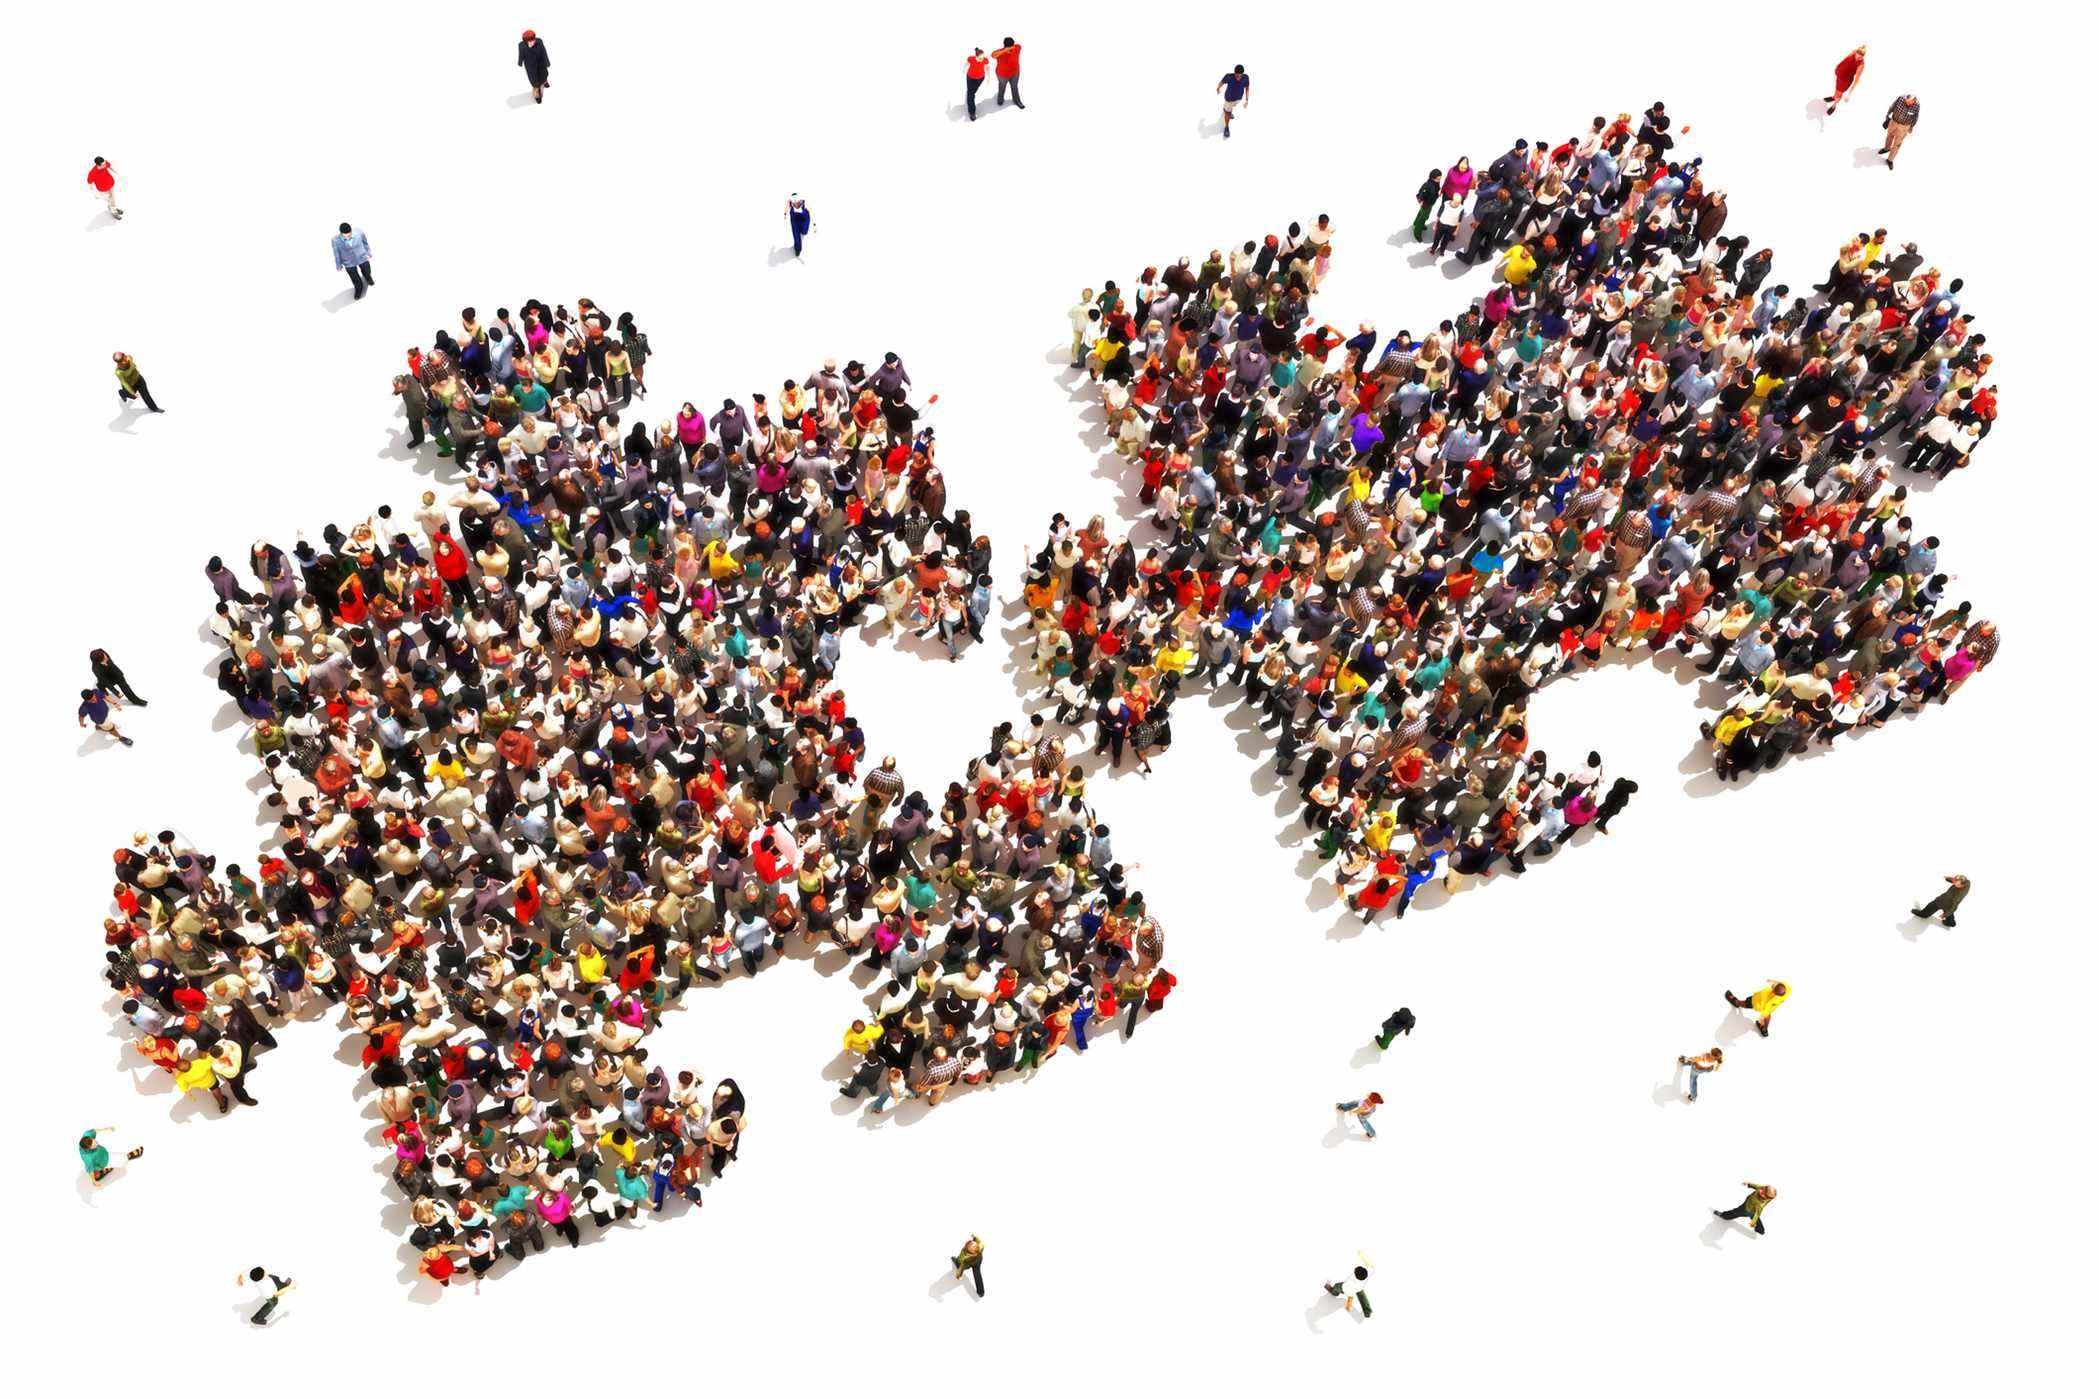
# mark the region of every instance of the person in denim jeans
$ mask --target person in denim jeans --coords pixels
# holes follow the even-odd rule
[[[870,1099],[870,1111],[880,1113],[890,1100],[907,1095],[904,1073],[900,1068],[891,1067]]]
[[[1353,1117],[1357,1120],[1367,1138],[1375,1140],[1377,1133],[1371,1117],[1383,1101],[1381,1094],[1372,1091],[1362,1099],[1336,1103],[1336,1111]]]
[[[1687,1092],[1688,1101],[1695,1103],[1698,1099],[1698,1081],[1701,1075],[1715,1071],[1724,1062],[1724,1053],[1720,1047],[1716,1046],[1703,1053],[1690,1056],[1679,1056],[1678,1065],[1687,1068],[1689,1073]]]

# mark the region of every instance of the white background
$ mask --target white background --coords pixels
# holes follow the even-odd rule
[[[34,1365],[343,1393],[444,1387],[543,1360],[569,1383],[1048,1390],[1403,1382],[1435,1392],[2066,1391],[2072,1340],[2089,1322],[2089,821],[2072,800],[2088,683],[2063,529],[2089,508],[2088,386],[2059,399],[2083,338],[2085,202],[2066,87],[2049,65],[2074,37],[2006,5],[1830,24],[1829,7],[1097,6],[607,6],[287,5],[236,9],[93,3],[17,16],[6,106],[14,671],[7,883],[17,990],[14,1266]],[[247,758],[211,684],[202,559],[414,499],[433,469],[398,450],[388,378],[459,309],[589,296],[650,331],[651,417],[895,348],[933,408],[952,497],[994,536],[1003,597],[1050,512],[1113,511],[1121,494],[1058,367],[1077,290],[1330,212],[1340,232],[1322,317],[1420,331],[1487,285],[1422,265],[1402,231],[1423,172],[1645,105],[1663,96],[1778,279],[1804,289],[1848,233],[1882,224],[1957,276],[1999,360],[2004,419],[1975,466],[1916,504],[1957,584],[2006,634],[2002,658],[1949,707],[1720,795],[1695,776],[1692,692],[1648,667],[1612,669],[1549,690],[1535,728],[1556,758],[1594,746],[1644,790],[1607,839],[1362,937],[1302,875],[1265,772],[1193,701],[1157,777],[1094,787],[1163,918],[1181,990],[1133,1042],[876,1130],[836,1113],[824,1072],[856,993],[796,967],[700,996],[657,1037],[659,1055],[739,1078],[753,1102],[748,1149],[701,1213],[528,1264],[483,1290],[422,1299],[404,1284],[354,1080],[327,1031],[290,1034],[253,1083],[264,1109],[193,1118],[113,1038],[96,971],[110,847],[168,824],[228,859],[251,859],[260,827]],[[934,788],[1018,705],[996,641],[951,667],[863,648],[845,670],[873,743]],[[1769,1042],[1741,1039],[1694,1109],[1667,1092],[1674,1056],[1715,1043],[1723,1001],[1770,976],[1796,986]],[[124,715],[135,750],[88,745],[68,723],[90,645],[109,647],[153,705]],[[1027,109],[960,122],[961,56],[1012,31],[1024,41]],[[150,1151],[100,1193],[78,1187],[71,1137],[93,1122]],[[278,1327],[245,1335],[232,1278],[258,1260],[301,1282]],[[1923,121],[1893,175],[1863,159],[1897,90],[1921,93]],[[1380,1267],[1369,1324],[1334,1312],[1317,1287],[1365,1248]],[[353,306],[326,243],[342,218],[368,231],[378,288]],[[1708,1227],[1748,1176],[1781,1187],[1763,1240]],[[1863,93],[1828,124],[1808,115],[1838,56],[1871,41]],[[1977,886],[1953,933],[1902,917],[1956,867]],[[1253,103],[1228,144],[1211,134],[1216,77],[1238,61],[1254,74]],[[533,24],[555,59],[547,105],[521,105],[515,34]],[[168,415],[119,416],[108,359],[134,353]],[[988,1240],[986,1302],[935,1285],[970,1231]],[[1336,1144],[1329,1104],[1378,1088],[1381,1140]],[[782,263],[784,193],[809,197],[817,226],[805,264]],[[116,161],[127,219],[111,227],[81,181],[94,153]],[[1422,1025],[1379,1061],[1362,1047],[1396,1003]],[[644,1362],[641,1336],[666,1339],[686,1360]]]

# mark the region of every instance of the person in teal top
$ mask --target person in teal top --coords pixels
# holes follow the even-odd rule
[[[651,1184],[649,1175],[646,1171],[630,1175],[624,1166],[617,1166],[614,1173],[617,1191],[623,1200],[637,1205],[649,1197]]]
[[[99,1184],[115,1171],[108,1149],[98,1139],[98,1134],[113,1131],[110,1127],[86,1129],[79,1138],[78,1148],[84,1171],[94,1183]],[[137,1160],[143,1153],[144,1147],[134,1147],[124,1156],[126,1161]]]

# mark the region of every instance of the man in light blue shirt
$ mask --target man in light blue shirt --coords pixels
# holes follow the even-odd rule
[[[361,299],[373,282],[370,267],[370,251],[367,238],[361,230],[354,230],[351,224],[344,222],[339,225],[339,232],[331,241],[331,245],[335,266],[348,274],[353,288],[353,299]]]

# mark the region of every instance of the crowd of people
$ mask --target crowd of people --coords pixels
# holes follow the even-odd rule
[[[1714,676],[1723,712],[1706,727],[1719,775],[1731,780],[1950,696],[1998,651],[1996,628],[1946,596],[1936,539],[1914,523],[1904,474],[1961,469],[1997,414],[1988,353],[1959,302],[1960,284],[1878,229],[1849,240],[1812,296],[1771,280],[1773,252],[1726,232],[1727,200],[1693,161],[1673,158],[1672,120],[1661,102],[1554,142],[1519,140],[1477,172],[1463,157],[1423,182],[1416,237],[1435,221],[1434,251],[1497,266],[1492,286],[1460,315],[1423,333],[1341,333],[1310,310],[1337,241],[1329,218],[1087,290],[1072,310],[1072,361],[1098,384],[1111,444],[1139,473],[1142,518],[1125,534],[1056,516],[1027,576],[1035,675],[1062,724],[1092,727],[1095,750],[1143,765],[1170,742],[1173,702],[1198,688],[1229,687],[1254,709],[1350,904],[1370,919],[1439,877],[1451,891],[1546,854],[1625,807],[1636,784],[1607,784],[1600,756],[1558,765],[1530,743],[1529,698],[1550,679],[1632,653],[1683,660]]]
[[[220,864],[177,832],[143,833],[118,852],[106,968],[142,1057],[223,1111],[252,1102],[251,1077],[287,1020],[334,1017],[352,1033],[420,1275],[443,1285],[677,1201],[691,1201],[736,1158],[749,1121],[743,1091],[652,1060],[646,1036],[692,986],[755,973],[770,960],[831,954],[867,969],[868,1010],[844,1036],[857,1062],[840,1092],[934,1103],[971,1085],[1030,1072],[1126,1009],[1125,1035],[1173,989],[1160,935],[1086,799],[1084,777],[1041,726],[1000,725],[962,779],[928,797],[868,747],[835,673],[854,627],[954,657],[990,610],[990,546],[947,501],[932,430],[919,422],[901,357],[836,364],[707,414],[688,400],[651,428],[641,412],[649,342],[633,321],[582,300],[476,312],[412,351],[395,385],[412,444],[434,437],[459,479],[400,518],[387,508],[287,549],[257,541],[243,574],[210,559],[221,688],[247,724],[278,829],[255,865]]]

